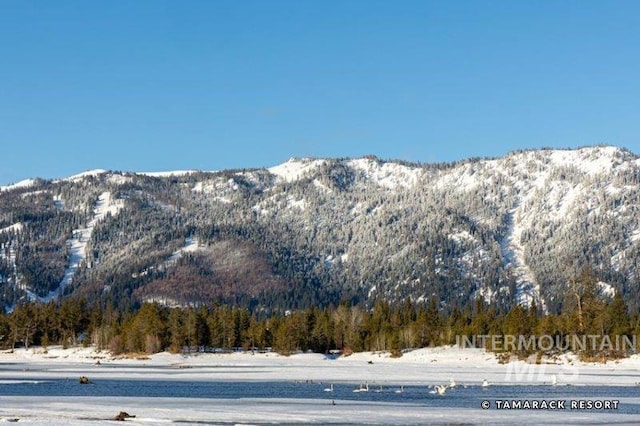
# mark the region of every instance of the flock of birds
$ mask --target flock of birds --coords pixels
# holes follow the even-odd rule
[[[458,386],[454,379],[451,379],[449,385],[437,385],[433,386],[429,393],[434,394],[440,395],[444,395],[448,389],[452,389]],[[369,384],[365,382],[351,392],[357,393],[364,392],[369,392],[370,390]],[[404,385],[401,385],[400,388],[394,390],[394,393],[400,394],[405,392]],[[330,383],[329,387],[324,389],[324,392],[334,392],[334,385]],[[484,378],[481,385],[482,388],[486,388],[490,386],[489,382]],[[381,385],[376,389],[373,392],[380,393],[384,392],[382,385]],[[554,381],[553,384],[556,385],[555,374],[553,377]],[[463,386],[466,388],[467,386]]]
[[[453,389],[458,386],[453,377],[448,385],[434,385],[430,387],[429,394],[445,395],[448,389]],[[366,382],[361,384],[351,392],[357,393],[370,391],[369,383]],[[487,379],[483,379],[480,387],[484,389],[488,388],[490,384]],[[554,386],[560,385],[555,374],[551,378],[551,385]],[[403,384],[400,388],[394,390],[393,393],[401,394],[405,392]],[[330,383],[329,387],[324,389],[325,392],[334,392],[334,385]],[[381,384],[374,392],[379,393],[385,392]],[[462,387],[466,388],[469,386],[465,385]]]
[[[448,389],[453,389],[458,386],[453,377],[448,385],[435,385],[430,387],[429,394],[445,395]],[[357,393],[364,392],[369,392],[370,390],[369,384],[365,382],[351,392]],[[555,374],[551,378],[551,386],[556,386],[560,385]],[[487,379],[483,379],[480,387],[484,389],[488,388],[490,384]],[[394,393],[400,394],[406,392],[403,385],[399,388],[394,390]],[[325,392],[334,392],[334,385],[331,383],[329,387],[324,389]],[[385,392],[381,384],[374,392],[379,393]],[[469,386],[464,385],[464,389]]]
[[[455,380],[451,378],[449,385],[437,385],[433,386],[433,389],[428,393],[440,395],[445,395],[447,389],[453,389],[457,387],[457,384]],[[490,385],[487,379],[483,379],[481,386],[481,388],[488,388]],[[464,387],[467,388],[466,384]]]

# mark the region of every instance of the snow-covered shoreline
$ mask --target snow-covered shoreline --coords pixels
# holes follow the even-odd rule
[[[0,351],[0,379],[15,375],[15,369],[9,370],[3,369],[3,363],[22,366],[22,378],[65,378],[83,374],[95,377],[124,378],[141,377],[168,380],[279,381],[305,381],[359,383],[365,381],[375,383],[429,385],[447,383],[453,378],[460,383],[477,384],[485,378],[494,384],[515,385],[548,384],[554,375],[573,385],[598,385],[637,386],[640,381],[640,357],[636,355],[623,359],[601,363],[582,362],[569,355],[537,364],[531,360],[515,360],[502,364],[495,355],[480,349],[452,347],[425,348],[408,352],[399,358],[392,358],[388,352],[367,352],[335,357],[312,353],[285,356],[274,353],[241,352],[220,354],[198,353],[187,355],[163,352],[151,355],[115,356],[105,351],[99,352],[91,348],[70,348],[52,347],[46,350],[38,346],[27,350],[23,348]]]
[[[171,423],[192,424],[310,424],[474,424],[510,424],[514,423],[543,424],[637,423],[636,415],[623,412],[600,412],[567,411],[555,414],[548,411],[520,411],[484,410],[477,406],[443,407],[428,398],[428,389],[433,385],[449,383],[452,378],[467,392],[479,389],[484,378],[495,388],[513,389],[513,385],[535,386],[546,393],[555,375],[560,385],[574,385],[568,388],[553,387],[556,397],[563,395],[564,390],[604,387],[635,386],[640,379],[640,360],[637,356],[602,364],[578,362],[570,357],[559,358],[552,363],[537,364],[519,360],[502,365],[495,355],[482,350],[447,347],[419,349],[406,353],[400,358],[391,358],[388,353],[358,353],[345,357],[332,358],[321,354],[297,354],[288,357],[272,353],[191,354],[187,355],[163,353],[133,357],[115,356],[89,348],[68,348],[52,347],[47,350],[36,348],[0,351],[0,383],[9,386],[41,381],[67,379],[75,383],[82,374],[98,385],[115,381],[201,382],[284,382],[310,384],[318,387],[318,395],[310,399],[300,398],[204,398],[196,395],[186,398],[99,396],[32,396],[0,395],[0,422],[19,419],[20,423],[56,425],[111,424],[113,416],[122,410],[138,415],[129,422],[151,424]],[[382,385],[390,392],[402,384],[425,395],[425,400],[400,400],[393,402],[333,398],[321,390],[329,383],[344,387],[366,382],[376,389]],[[640,398],[631,389],[619,403],[634,406],[640,404]],[[456,398],[453,391],[445,397]]]

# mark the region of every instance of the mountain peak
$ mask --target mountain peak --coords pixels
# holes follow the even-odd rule
[[[87,177],[94,177],[98,176],[102,174],[108,173],[108,171],[103,169],[91,169],[93,170],[88,170],[68,177],[62,180],[67,181],[74,181],[81,180]]]
[[[36,184],[37,180],[33,179],[26,179],[16,183],[4,186],[0,186],[0,192],[13,190],[15,189],[26,188],[30,187]]]
[[[324,159],[302,158],[297,158],[293,157],[284,163],[267,169],[273,175],[277,176],[278,180],[286,182],[294,182],[313,172],[315,170],[328,162]]]
[[[440,307],[467,306],[479,297],[498,306],[535,303],[538,308],[555,311],[567,303],[567,283],[587,266],[595,272],[597,280],[616,291],[623,292],[627,300],[640,300],[640,225],[636,208],[640,203],[640,163],[634,154],[615,147],[601,146],[567,150],[551,149],[515,152],[499,159],[473,160],[434,166],[382,160],[370,156],[352,159],[293,158],[272,168],[199,173],[196,179],[187,176],[191,170],[154,173],[123,173],[92,170],[58,181],[25,181],[2,189],[0,196],[0,305],[42,299],[59,293],[126,304],[149,299],[172,300],[181,303],[207,303],[219,300],[270,308],[328,304],[348,300],[369,303],[378,298],[398,302],[435,300]],[[78,185],[76,180],[98,175],[91,185]]]

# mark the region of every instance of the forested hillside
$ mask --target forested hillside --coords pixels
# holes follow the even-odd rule
[[[514,355],[521,358],[534,356],[538,362],[543,355],[553,357],[571,350],[584,360],[604,362],[636,353],[639,349],[636,337],[640,331],[640,317],[636,314],[630,315],[620,293],[607,303],[597,297],[595,289],[596,282],[591,274],[583,272],[575,282],[571,293],[573,302],[566,305],[560,314],[541,314],[534,304],[528,308],[518,305],[504,313],[480,300],[464,309],[455,308],[445,315],[432,298],[428,305],[406,301],[398,305],[379,300],[369,309],[342,303],[337,306],[320,309],[316,307],[268,315],[242,307],[216,305],[182,308],[169,308],[156,303],[144,304],[134,312],[121,312],[108,305],[104,309],[96,304],[92,306],[80,299],[68,298],[61,302],[19,304],[11,314],[0,316],[0,348],[7,348],[56,345],[92,345],[99,350],[107,350],[114,354],[150,354],[166,350],[173,352],[193,351],[224,352],[239,350],[264,351],[273,350],[287,355],[301,350],[326,353],[338,351],[345,355],[361,351],[389,351],[392,356],[400,356],[404,350],[430,346],[453,345],[464,347],[481,347],[496,352],[504,362]],[[507,337],[524,337],[528,344],[508,344]],[[492,337],[483,341],[479,336]]]
[[[544,312],[559,312],[566,303],[573,279],[586,267],[594,273],[600,297],[609,301],[617,291],[625,297],[631,311],[638,311],[640,235],[640,159],[628,151],[612,147],[593,147],[576,150],[546,150],[515,152],[498,159],[472,159],[449,164],[417,164],[366,157],[358,159],[293,159],[271,169],[257,169],[155,174],[97,170],[61,180],[34,179],[0,189],[0,305],[8,312],[26,301],[48,301],[71,295],[121,308],[136,307],[146,300],[169,306],[198,306],[228,302],[260,313],[338,304],[342,301],[371,307],[376,301],[430,303],[445,311],[472,306],[478,298],[500,309],[533,305]]]

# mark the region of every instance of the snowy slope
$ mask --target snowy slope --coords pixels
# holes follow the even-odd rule
[[[310,174],[315,170],[325,164],[327,160],[320,160],[304,158],[300,159],[292,158],[286,162],[267,169],[272,174],[277,176],[278,180],[286,182],[294,182]]]
[[[186,251],[224,239],[258,247],[286,282],[354,293],[354,298],[383,297],[393,300],[428,300],[437,296],[442,307],[468,303],[470,298],[481,297],[491,303],[517,303],[555,310],[563,296],[563,285],[585,265],[593,267],[602,283],[602,293],[610,296],[623,288],[635,292],[640,286],[640,158],[624,149],[603,146],[568,150],[537,150],[514,152],[500,158],[467,160],[449,164],[417,164],[382,160],[372,157],[349,159],[294,158],[268,169],[253,169],[191,174],[190,170],[155,173],[122,173],[93,170],[58,181],[32,181],[29,193],[16,197],[5,186],[0,195],[0,234],[6,271],[13,267],[9,249],[21,254],[20,238],[37,245],[36,232],[48,232],[54,248],[42,261],[57,265],[58,275],[70,254],[64,277],[54,276],[48,285],[66,288],[82,268],[94,268],[73,284],[100,287],[91,276],[115,279],[114,268],[137,280],[135,286],[157,277],[164,261],[168,270]],[[100,261],[89,266],[86,251],[96,226],[108,211],[119,216],[113,229],[103,229],[91,248]],[[67,239],[69,253],[56,249]],[[89,204],[95,211],[83,218]],[[126,218],[119,215],[126,203]],[[22,282],[25,289],[37,287]]]
[[[419,181],[423,173],[422,167],[410,167],[391,162],[387,162],[380,164],[377,160],[366,158],[351,160],[346,163],[355,170],[365,179],[387,189],[395,189],[401,187],[410,187],[416,185]]]
[[[94,169],[92,170],[88,170],[68,177],[62,180],[72,182],[81,180],[87,177],[94,177],[107,173],[107,171],[103,169]]]
[[[24,225],[21,223],[17,223],[1,229],[0,228],[0,233],[19,232],[23,230]]]
[[[515,296],[519,303],[529,305],[533,302],[544,309],[546,305],[540,290],[540,285],[529,263],[527,241],[523,241],[523,236],[539,233],[540,222],[546,222],[550,229],[562,228],[585,207],[599,208],[603,200],[596,198],[591,194],[601,192],[602,182],[606,182],[605,195],[624,199],[624,193],[637,190],[636,186],[631,187],[617,186],[611,180],[611,176],[615,176],[637,166],[638,159],[629,153],[614,147],[593,147],[574,150],[547,150],[518,152],[499,159],[467,163],[441,171],[435,185],[443,191],[467,193],[477,190],[484,191],[483,185],[499,183],[497,198],[512,197],[512,207],[503,213],[502,221],[505,231],[504,237],[499,241],[505,264],[517,283]],[[495,211],[490,209],[487,215],[482,211],[473,212],[478,223],[490,223],[495,220]],[[637,247],[632,234],[623,244],[626,248]],[[622,254],[615,254],[611,263],[619,266]],[[481,193],[488,200],[492,199],[485,193]],[[492,290],[484,289],[483,294]]]
[[[33,186],[36,182],[34,179],[27,179],[10,185],[4,186],[0,186],[0,192],[5,191],[10,191],[10,190],[26,188]]]
[[[45,302],[52,300],[59,296],[63,292],[65,287],[71,283],[76,272],[80,266],[86,259],[86,248],[95,227],[107,214],[116,215],[122,209],[123,205],[122,200],[113,200],[110,192],[103,192],[99,197],[95,204],[93,211],[93,216],[88,222],[86,227],[77,229],[73,232],[74,237],[67,241],[71,252],[69,264],[65,272],[64,276],[57,289],[53,290],[46,296],[38,299]]]
[[[136,172],[136,174],[141,175],[143,175],[153,177],[165,177],[180,176],[184,176],[199,172],[196,170],[174,170],[176,171],[153,172]]]

